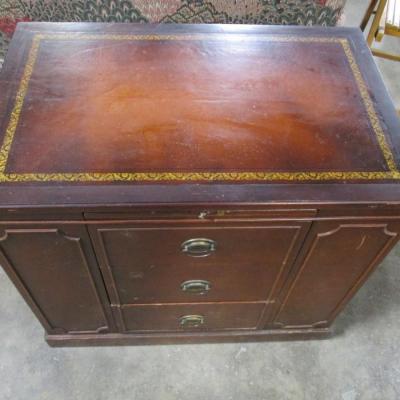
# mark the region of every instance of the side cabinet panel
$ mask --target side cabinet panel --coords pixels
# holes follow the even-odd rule
[[[103,304],[98,295],[93,274],[94,257],[87,248],[87,235],[85,227],[66,225],[64,226],[48,226],[41,228],[30,226],[13,226],[0,229],[0,262],[8,274],[49,333],[73,333],[92,332],[96,333],[108,330],[108,325]]]
[[[272,326],[278,328],[315,327],[324,327],[329,325],[335,317],[383,258],[398,240],[399,224],[382,221],[375,223],[349,223],[336,221],[316,223],[308,236],[303,252],[299,259],[298,268],[294,278],[287,286],[280,298],[280,306],[273,319]]]

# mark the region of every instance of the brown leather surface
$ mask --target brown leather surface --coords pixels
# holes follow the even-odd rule
[[[241,36],[215,40],[211,33],[202,39],[174,40],[125,40],[116,38],[109,40],[90,40],[80,35],[70,40],[60,39],[42,40],[8,161],[7,172],[16,173],[191,171],[377,171],[388,170],[367,116],[363,102],[348,61],[340,43],[289,42],[271,41],[266,37],[250,41]]]
[[[149,203],[268,202],[397,202],[400,194],[398,165],[400,142],[400,127],[398,118],[361,33],[352,27],[335,29],[294,27],[198,25],[86,24],[23,23],[18,26],[0,77],[0,184],[0,204],[4,207],[48,205],[104,205]],[[32,58],[35,43],[39,43],[37,54]]]

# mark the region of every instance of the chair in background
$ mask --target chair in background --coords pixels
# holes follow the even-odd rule
[[[374,15],[367,37],[367,42],[371,49],[372,53],[376,56],[396,61],[400,61],[400,54],[396,54],[388,52],[375,48],[373,45],[375,41],[380,42],[385,34],[387,35],[400,37],[400,0],[371,0],[360,26],[361,30],[365,30],[372,15]]]

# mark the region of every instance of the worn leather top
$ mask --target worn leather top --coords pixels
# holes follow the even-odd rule
[[[400,178],[398,153],[399,129],[393,108],[360,33],[356,29],[290,28],[239,26],[154,26],[106,24],[24,24],[19,26],[1,77],[0,112],[1,123],[0,183],[4,185],[149,184],[291,184],[396,183]]]

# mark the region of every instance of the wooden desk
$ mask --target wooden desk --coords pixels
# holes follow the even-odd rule
[[[72,24],[21,23],[16,31],[0,80],[0,226],[1,264],[43,325],[50,345],[72,345],[257,340],[327,336],[330,324],[400,237],[399,121],[360,31],[349,28],[326,29],[322,28],[197,25]]]

